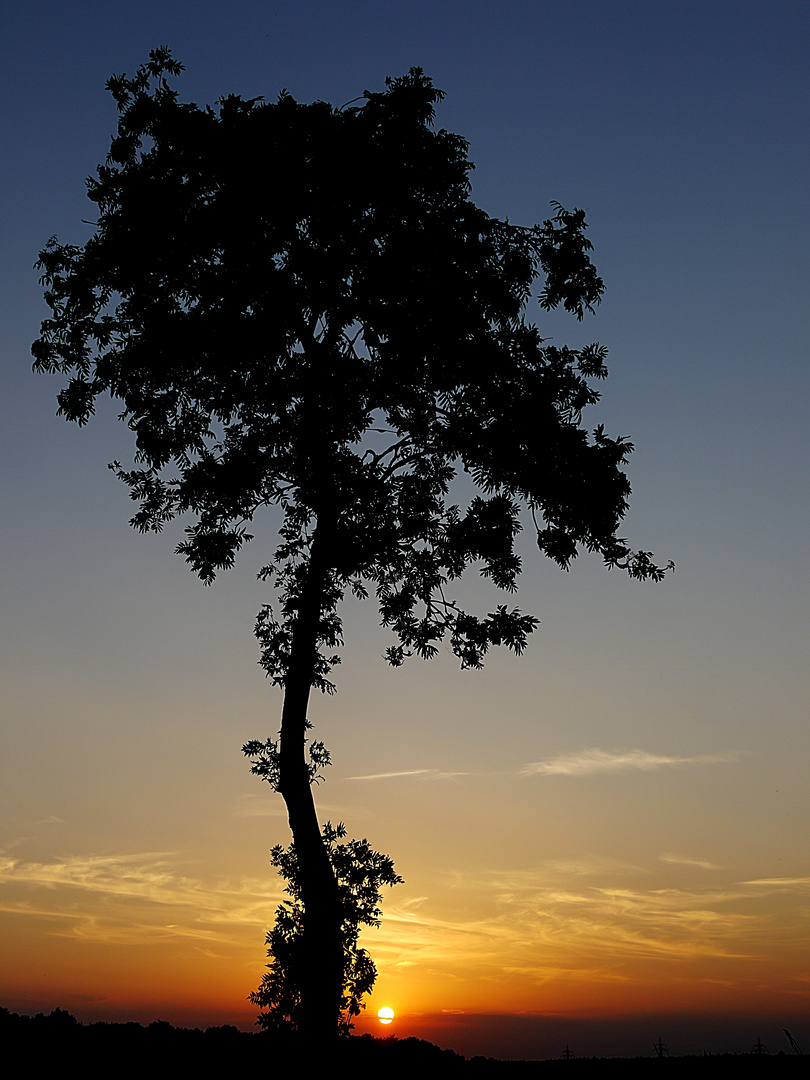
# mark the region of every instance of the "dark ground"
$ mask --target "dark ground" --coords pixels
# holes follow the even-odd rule
[[[552,1080],[575,1080],[579,1076],[673,1077],[693,1079],[722,1075],[728,1067],[733,1075],[795,1077],[807,1075],[807,1063],[800,1055],[708,1055],[700,1057],[594,1058],[536,1061],[501,1061],[479,1057],[468,1059],[420,1039],[378,1039],[365,1035],[340,1039],[330,1046],[313,1046],[310,1040],[270,1033],[245,1033],[230,1025],[201,1029],[176,1028],[165,1021],[156,1021],[145,1027],[136,1023],[80,1023],[69,1013],[58,1008],[48,1015],[22,1016],[0,1007],[0,1044],[18,1076],[25,1070],[39,1073],[50,1067],[62,1069],[69,1064],[77,1064],[84,1076],[159,1077],[182,1070],[183,1075],[231,1075],[256,1069],[265,1074],[296,1077],[305,1066],[321,1075],[403,1077],[426,1080],[431,1077],[525,1077],[542,1075]]]

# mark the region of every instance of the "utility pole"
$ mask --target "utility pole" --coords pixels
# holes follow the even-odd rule
[[[660,1035],[657,1044],[653,1044],[653,1048],[658,1058],[669,1056],[669,1051],[667,1046],[662,1041]]]

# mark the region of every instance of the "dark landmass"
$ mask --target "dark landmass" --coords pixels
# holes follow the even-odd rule
[[[274,1072],[314,1066],[324,1073],[414,1077],[418,1080],[434,1077],[521,1077],[542,1074],[553,1080],[572,1080],[581,1075],[614,1075],[618,1066],[622,1076],[710,1076],[727,1067],[734,1075],[805,1076],[808,1068],[800,1054],[727,1054],[656,1058],[580,1058],[537,1061],[503,1061],[481,1057],[467,1058],[418,1038],[349,1036],[318,1046],[296,1035],[282,1032],[242,1032],[231,1024],[203,1029],[177,1028],[162,1019],[145,1026],[134,1022],[82,1024],[67,1011],[56,1008],[49,1015],[22,1016],[0,1007],[0,1044],[18,1069],[79,1064],[85,1075],[111,1075],[117,1078],[148,1074],[156,1078],[182,1067],[184,1074],[200,1071],[203,1076],[225,1068],[229,1074],[255,1067]]]

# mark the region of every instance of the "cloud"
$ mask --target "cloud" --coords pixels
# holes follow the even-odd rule
[[[402,770],[352,776],[343,778],[354,781],[368,781],[404,778],[416,778],[439,780],[453,780],[460,777],[477,776],[518,775],[525,776],[548,775],[587,776],[599,773],[632,770],[648,771],[668,767],[717,763],[736,760],[738,755],[729,753],[712,755],[674,756],[661,755],[638,749],[608,751],[595,748],[590,748],[559,756],[544,761],[528,763],[513,772],[475,773],[464,771],[448,771],[432,768]]]
[[[0,853],[0,883],[4,886],[0,912],[72,921],[70,936],[110,943],[142,942],[150,937],[187,936],[219,941],[241,926],[265,926],[281,896],[279,884],[249,879],[208,881],[184,875],[177,867],[177,857],[165,851],[124,854],[65,856],[42,862],[17,860]],[[215,925],[217,929],[207,929],[200,924]]]
[[[422,896],[416,904],[397,896],[386,908],[381,931],[374,931],[373,951],[387,973],[414,967],[431,974],[437,986],[452,978],[463,978],[485,986],[503,986],[505,995],[517,994],[516,985],[637,982],[661,980],[661,963],[672,964],[674,978],[719,979],[718,963],[739,962],[736,986],[761,978],[759,967],[763,962],[792,969],[794,955],[805,954],[807,877],[765,878],[743,883],[725,880],[695,887],[662,887],[653,877],[655,870],[597,858],[591,861],[546,861],[533,867],[456,869],[444,875],[452,891],[440,905]],[[709,862],[675,855],[674,860],[720,869]]]
[[[461,776],[473,775],[466,772],[449,772],[436,769],[415,769],[413,770],[407,770],[346,777],[347,780],[360,780],[364,781],[419,776],[426,778],[442,780],[447,779],[454,779]]]
[[[381,930],[374,932],[373,952],[383,971],[395,971],[415,966],[440,982],[454,978],[475,979],[483,986],[518,980],[526,984],[633,981],[643,976],[659,980],[662,961],[679,966],[764,956],[772,929],[772,913],[750,908],[750,892],[737,886],[691,890],[632,886],[607,887],[584,883],[574,869],[567,881],[558,864],[548,864],[530,871],[486,870],[457,874],[457,889],[465,898],[452,915],[443,916],[424,897],[417,905],[402,897],[387,904]],[[475,909],[479,917],[464,915]]]
[[[661,860],[665,862],[679,865],[690,866],[708,870],[723,870],[727,867],[709,861],[671,853],[660,855]]]
[[[22,883],[53,888],[64,886],[113,893],[120,896],[135,896],[160,902],[172,877],[167,868],[170,852],[148,852],[139,854],[113,855],[66,856],[46,863],[28,862],[0,856],[0,883]]]
[[[776,877],[772,878],[753,879],[742,882],[742,885],[776,887],[781,888],[802,887],[806,887],[810,886],[810,877]]]
[[[590,748],[576,752],[559,755],[546,761],[528,763],[519,770],[523,776],[544,775],[588,776],[599,773],[632,770],[650,771],[660,768],[695,764],[707,764],[734,760],[734,755],[727,754],[711,755],[699,755],[688,757],[661,755],[638,749],[607,751],[596,748]]]
[[[269,791],[260,795],[256,794],[242,794],[239,798],[235,816],[242,817],[286,817],[286,808],[280,797]]]

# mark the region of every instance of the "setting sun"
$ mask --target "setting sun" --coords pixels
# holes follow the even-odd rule
[[[382,1007],[378,1012],[378,1018],[380,1022],[385,1025],[391,1024],[394,1018],[394,1011],[389,1007]]]

